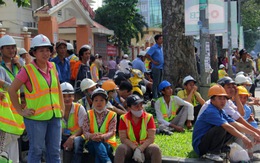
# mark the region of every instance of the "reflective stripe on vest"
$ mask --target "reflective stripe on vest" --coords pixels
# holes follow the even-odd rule
[[[74,106],[74,113],[70,114],[69,115],[67,127],[66,125],[63,120],[62,123],[62,127],[63,129],[66,128],[70,130],[71,132],[71,134],[73,134],[77,132],[80,128],[78,122],[78,115],[79,109],[81,105],[77,103],[72,103]]]
[[[87,111],[90,124],[89,126],[90,128],[90,133],[101,133],[103,134],[108,132],[109,130],[109,126],[110,122],[116,115],[116,113],[112,111],[108,111],[108,112],[100,128],[99,128],[97,123],[95,114],[93,110],[92,109]],[[108,142],[112,147],[114,150],[117,146],[116,138],[115,134],[107,140],[106,139],[107,144]]]
[[[132,141],[134,144],[139,145],[143,144],[146,139],[148,135],[147,130],[147,125],[150,120],[150,119],[152,116],[151,114],[144,112],[144,118],[143,116],[142,121],[140,133],[140,139],[139,144],[136,140],[136,139],[132,125],[130,120],[128,118],[127,120],[126,114],[122,115],[121,118],[124,122],[126,124],[127,130],[127,135],[130,141]]]
[[[5,132],[18,135],[22,135],[23,132],[25,128],[23,121],[23,117],[17,113],[15,116],[11,108],[12,107],[11,104],[10,98],[8,93],[3,91],[1,87],[0,90],[0,91],[4,93],[5,94],[5,98],[1,100],[0,101],[0,130],[4,131]]]
[[[172,120],[176,115],[176,109],[175,104],[172,100],[171,111],[171,115],[169,118],[168,116],[166,104],[163,102],[163,97],[161,97],[159,98],[160,106],[160,110],[163,116],[163,119],[167,121],[168,122]]]
[[[51,79],[50,87],[48,84],[46,80],[39,71],[33,64],[29,64],[24,67],[27,73],[32,85],[32,89],[31,93],[25,86],[25,89],[24,89],[27,108],[34,109],[35,111],[34,115],[26,118],[37,120],[48,120],[52,118],[54,113],[54,117],[60,118],[62,117],[61,113],[61,109],[60,105],[59,96],[58,82],[56,74],[57,72],[54,63],[50,63],[54,66],[53,67],[50,71]]]

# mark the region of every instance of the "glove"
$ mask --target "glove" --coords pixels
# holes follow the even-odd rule
[[[132,158],[133,159],[139,163],[143,163],[145,160],[144,154],[143,154],[139,148],[136,148],[134,152],[134,154]]]

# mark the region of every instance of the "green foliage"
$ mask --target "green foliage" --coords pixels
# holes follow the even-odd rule
[[[30,0],[14,0],[12,1],[16,2],[18,7],[22,7],[21,6],[25,7],[30,5]],[[0,5],[5,5],[6,4],[4,0],[0,0]]]
[[[242,24],[244,28],[245,44],[246,49],[252,49],[254,46],[257,40],[260,39],[259,31],[260,23],[260,9],[259,11],[260,5],[260,0],[248,0],[242,2],[241,10]]]
[[[138,35],[140,33],[142,38],[143,34],[143,28],[148,26],[147,25],[144,20],[144,17],[137,12],[137,8],[136,7],[138,0],[106,0],[106,5],[96,10],[95,20],[99,23],[112,30],[114,30],[115,36],[109,38],[111,42],[113,42],[123,49],[124,52],[127,52],[128,48],[126,48],[130,45],[131,41],[131,38],[135,38],[138,40],[140,39]]]

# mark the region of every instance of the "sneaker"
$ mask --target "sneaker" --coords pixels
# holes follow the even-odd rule
[[[220,155],[208,153],[202,156],[204,157],[204,158],[215,161],[219,162],[223,162],[223,160],[220,156]]]
[[[174,133],[166,129],[162,129],[161,131],[160,129],[160,133],[165,135],[169,135],[169,136],[173,134]]]

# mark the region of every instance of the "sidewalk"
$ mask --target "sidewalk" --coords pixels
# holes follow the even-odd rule
[[[163,161],[161,162],[166,163],[204,163],[202,162],[209,163],[214,163],[214,161],[207,160],[207,159],[191,158],[183,158],[167,157],[162,157]],[[260,106],[254,106],[255,110],[255,117],[259,119],[260,121]],[[255,96],[260,98],[260,86],[258,86],[255,91]],[[260,161],[253,161],[253,163],[260,163]],[[260,125],[258,125],[259,126],[260,128]]]

